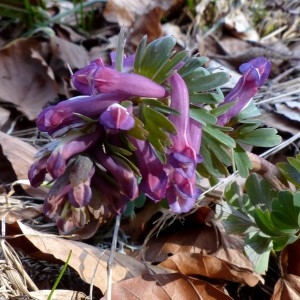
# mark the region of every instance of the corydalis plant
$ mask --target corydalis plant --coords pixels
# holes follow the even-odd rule
[[[44,214],[55,219],[61,231],[69,233],[83,227],[93,218],[99,218],[99,210],[95,214],[95,207],[104,207],[117,214],[123,213],[128,203],[133,201],[140,195],[145,195],[150,201],[159,202],[165,199],[174,213],[188,212],[195,204],[201,192],[198,181],[200,177],[197,170],[205,158],[200,151],[204,129],[214,125],[222,118],[230,119],[244,107],[251,97],[240,97],[240,95],[254,95],[269,73],[269,62],[262,57],[255,63],[251,62],[243,68],[244,76],[233,92],[238,109],[234,111],[225,105],[221,109],[223,97],[219,87],[229,79],[225,72],[212,73],[202,66],[207,59],[198,57],[189,57],[185,51],[175,53],[173,49],[177,41],[172,37],[166,36],[147,45],[145,37],[141,42],[135,54],[128,57],[124,55],[122,47],[124,41],[120,40],[117,52],[111,53],[111,64],[107,65],[100,59],[94,60],[72,75],[72,83],[81,95],[61,102],[56,105],[45,108],[37,117],[37,127],[51,136],[53,140],[40,151],[36,161],[29,170],[29,178],[33,186],[40,186],[48,172],[52,178],[50,191],[44,206]],[[247,82],[251,76],[251,85]]]

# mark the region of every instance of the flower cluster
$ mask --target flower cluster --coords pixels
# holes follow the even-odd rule
[[[180,74],[180,69],[185,63],[184,59],[176,64],[163,82],[154,81],[152,76],[148,77],[135,71],[135,55],[123,58],[123,67],[121,71],[116,69],[115,53],[111,53],[112,64],[108,67],[100,58],[93,61],[72,75],[72,83],[81,96],[74,97],[44,109],[39,115],[36,122],[38,129],[49,134],[54,139],[38,153],[37,159],[30,169],[28,174],[31,184],[36,187],[42,184],[48,172],[52,178],[52,184],[44,205],[44,212],[47,216],[55,219],[60,230],[69,233],[87,224],[92,216],[93,206],[105,205],[112,213],[121,214],[129,201],[133,201],[142,193],[155,203],[165,199],[174,213],[187,212],[193,207],[201,192],[197,184],[199,176],[196,169],[202,158],[200,154],[202,124],[190,117],[190,100],[188,85]],[[217,124],[223,126],[244,107],[265,81],[270,70],[270,64],[265,58],[259,58],[241,66],[242,77],[237,85],[225,99],[224,103],[236,101],[235,105],[218,118]]]

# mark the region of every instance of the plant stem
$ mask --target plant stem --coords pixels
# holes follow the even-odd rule
[[[121,215],[117,215],[115,224],[113,236],[112,245],[109,258],[107,264],[107,300],[111,300],[111,296],[112,280],[112,267],[114,256],[114,254],[116,250],[118,235],[118,233],[120,225]]]

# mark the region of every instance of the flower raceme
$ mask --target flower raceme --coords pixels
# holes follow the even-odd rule
[[[171,210],[176,213],[188,212],[195,204],[201,192],[197,185],[199,177],[196,168],[202,159],[200,152],[202,138],[202,124],[190,117],[189,85],[175,68],[161,85],[144,76],[134,73],[135,56],[124,57],[122,73],[115,69],[115,53],[111,54],[112,65],[107,67],[101,59],[94,60],[72,75],[72,83],[81,95],[64,101],[44,109],[39,115],[36,122],[39,130],[48,133],[54,140],[44,147],[35,163],[31,167],[28,173],[31,184],[36,187],[42,184],[48,172],[54,181],[44,205],[44,212],[47,216],[55,219],[60,229],[66,233],[70,233],[88,223],[93,212],[91,201],[99,201],[113,213],[121,214],[125,209],[128,202],[134,200],[143,192],[151,201],[158,202],[166,198]],[[267,78],[270,71],[270,62],[263,58],[258,58],[240,66],[242,77],[234,88],[225,98],[223,104],[235,101],[235,105],[218,118],[217,124],[221,126],[228,123],[250,100]],[[148,105],[154,110],[169,107],[161,114],[154,114],[155,117],[162,115],[166,120],[156,123],[164,125],[170,123],[176,128],[176,133],[157,131],[158,139],[167,137],[170,142],[163,144],[165,152],[161,156],[148,134],[152,127],[144,125],[143,107]],[[151,120],[150,125],[155,126],[155,120]],[[185,62],[176,65],[183,66]],[[171,113],[176,111],[180,114]]]

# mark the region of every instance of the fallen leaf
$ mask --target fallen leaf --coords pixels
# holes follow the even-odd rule
[[[83,46],[77,45],[72,42],[62,38],[55,36],[51,38],[50,43],[51,50],[54,57],[53,59],[59,59],[65,68],[67,68],[67,64],[73,69],[78,69],[83,67],[87,64],[89,60],[89,56],[87,51]],[[55,69],[55,65],[54,64],[53,69]],[[51,67],[53,63],[54,62],[52,62]]]
[[[233,299],[227,295],[219,288],[202,280],[189,277],[176,273],[172,273],[170,274],[146,274],[117,283],[113,284],[112,289],[112,299],[116,300],[131,299],[139,299],[144,300],[148,299],[155,300],[166,300],[173,299],[171,300],[191,299],[195,300],[198,299],[213,300],[217,299],[224,300],[228,300]],[[107,299],[105,297],[101,299]]]
[[[12,42],[12,43],[0,50],[0,76],[2,79],[0,83],[0,98],[4,101],[14,104],[18,110],[22,112],[29,120],[34,120],[43,107],[48,103],[57,97],[57,87],[55,81],[49,75],[51,72],[42,57],[37,55],[40,50],[41,45],[37,38],[21,38]]]
[[[251,286],[256,285],[259,281],[263,282],[263,278],[254,272],[252,265],[243,252],[243,238],[233,235],[226,235],[222,230],[221,226],[218,222],[214,221],[215,227],[204,226],[196,223],[186,224],[181,228],[177,228],[160,234],[157,238],[152,238],[147,244],[145,254],[146,261],[157,262],[161,266],[190,275],[198,275],[207,276],[210,278],[225,278],[228,280],[243,282]],[[216,265],[216,269],[205,271],[205,268],[209,268],[211,263]],[[220,234],[216,233],[221,230]]]
[[[296,122],[300,122],[300,105],[299,101],[286,101],[282,103],[275,103],[276,113],[282,115],[291,120]]]
[[[4,131],[3,128],[3,127],[9,119],[10,115],[10,114],[9,110],[6,109],[2,107],[0,107],[0,132],[1,130]]]
[[[10,183],[13,181],[6,181],[14,175],[14,179],[27,179],[27,175],[29,167],[33,163],[35,154],[37,150],[32,146],[18,138],[9,135],[2,132],[0,132],[0,154],[3,153],[0,157],[1,162],[0,167],[0,181]]]
[[[233,265],[216,257],[208,255],[204,255],[197,253],[180,252],[170,257],[166,260],[158,265],[160,266],[177,272],[179,272],[184,275],[193,276],[204,276],[208,278],[215,279],[219,279],[246,284],[252,287],[256,285],[259,281],[257,277],[253,275],[253,271],[244,269]]]
[[[275,286],[274,292],[272,296],[271,300],[281,300],[283,299],[296,300],[300,299],[300,277],[293,275],[289,274],[285,274],[284,277],[278,280]]]
[[[53,235],[44,234],[29,227],[20,222],[18,222],[19,227],[24,235],[34,246],[44,253],[49,254],[62,261],[66,261],[69,252],[72,251],[71,258],[68,265],[75,269],[84,281],[97,287],[104,293],[106,289],[107,281],[107,262],[109,255],[109,250],[100,249],[85,243],[69,240]],[[142,263],[129,256],[116,252],[114,256],[114,263],[112,269],[112,283],[141,275],[149,272],[147,267]]]
[[[130,0],[109,0],[106,5],[103,13],[104,17],[108,22],[117,23],[121,26],[127,27],[131,27],[136,20],[137,16],[146,14],[155,8],[160,8],[165,11],[169,9],[172,4],[172,0],[144,0],[140,1]]]

